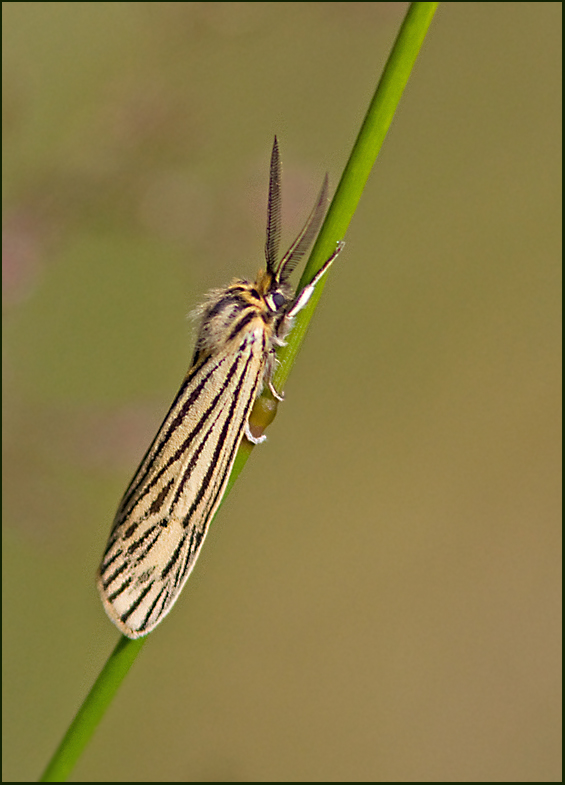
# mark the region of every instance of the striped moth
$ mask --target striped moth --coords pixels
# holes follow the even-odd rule
[[[328,190],[327,174],[313,210],[304,227],[281,261],[277,263],[281,218],[280,183],[281,164],[276,136],[271,155],[265,254],[267,268],[259,272],[256,282],[235,279],[227,288],[211,291],[196,313],[200,323],[193,362],[164,421],[121,500],[97,576],[97,585],[107,614],[124,635],[134,639],[146,635],[163,619],[176,601],[196,561],[210,523],[221,502],[240,443],[244,437],[257,444],[266,437],[254,437],[249,428],[249,417],[253,404],[265,385],[277,399],[282,400],[272,384],[277,350],[292,327],[294,316],[305,306],[319,282],[344,245],[340,244],[307,286],[294,297],[288,278],[316,236],[324,214]]]

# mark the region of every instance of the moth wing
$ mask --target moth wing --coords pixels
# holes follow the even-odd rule
[[[250,411],[262,384],[266,359],[264,330],[258,328],[247,332],[224,353],[209,356],[200,361],[190,370],[157,435],[141,463],[120,504],[97,578],[97,583],[107,615],[127,637],[136,638],[149,633],[170,610],[178,597],[196,561],[210,522],[222,499]]]

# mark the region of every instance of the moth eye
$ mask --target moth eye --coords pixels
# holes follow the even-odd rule
[[[285,296],[280,292],[276,292],[270,296],[270,300],[269,305],[271,305],[273,310],[279,310],[284,304],[286,300]]]

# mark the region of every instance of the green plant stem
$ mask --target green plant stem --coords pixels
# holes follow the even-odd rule
[[[142,638],[131,640],[122,635],[71,724],[39,781],[44,782],[65,782],[95,730],[146,639]]]
[[[373,96],[328,212],[298,286],[298,292],[309,282],[335,250],[337,242],[342,240],[357,207],[367,180],[378,155],[419,52],[439,3],[429,2],[415,2],[410,5]],[[283,390],[304,338],[310,321],[328,276],[324,276],[318,283],[308,304],[297,316],[286,345],[277,351],[278,366],[273,381],[275,389]],[[277,403],[269,391],[265,390],[254,406],[250,419],[254,434],[259,434],[270,424],[276,415]],[[228,491],[248,460],[254,446],[244,440],[236,458],[228,486]]]
[[[379,152],[432,19],[439,3],[415,2],[410,5],[362,125],[325,220],[299,284],[299,290],[311,279],[335,249],[337,242],[343,238],[360,199],[365,184]],[[122,636],[112,653],[39,781],[65,782],[81,754],[143,644],[146,638],[131,640]],[[317,286],[307,306],[298,315],[286,346],[278,351],[279,364],[274,380],[275,389],[283,390],[324,285],[325,276]],[[249,421],[255,432],[264,430],[275,417],[277,404],[267,391],[258,399]],[[251,454],[253,445],[244,439],[239,449],[224,497],[230,490]]]
[[[360,199],[365,185],[385,138],[428,29],[439,3],[431,2],[413,2],[408,9],[366,114],[323,225],[301,278],[298,289],[302,288],[315,274],[334,250],[338,241],[343,239]],[[288,344],[277,354],[280,364],[274,379],[275,389],[283,389],[303,340],[311,317],[323,290],[327,276],[324,276],[317,286],[307,306],[298,314]]]

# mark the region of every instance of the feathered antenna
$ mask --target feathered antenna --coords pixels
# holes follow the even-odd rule
[[[275,136],[271,155],[267,217],[267,228],[265,249],[266,263],[267,269],[274,277],[276,275],[278,251],[281,227],[281,165],[277,137]]]
[[[325,213],[328,190],[328,175],[326,174],[324,178],[323,184],[316,203],[303,228],[282,259],[277,269],[276,274],[277,280],[282,283],[286,282],[292,272],[307,250],[318,231]]]

